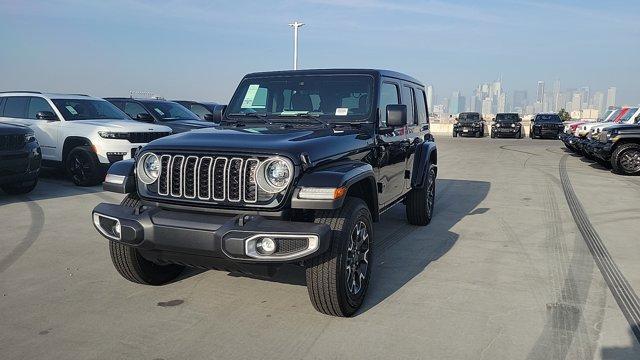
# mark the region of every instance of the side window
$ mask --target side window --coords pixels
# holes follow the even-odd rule
[[[402,96],[403,98],[403,102],[407,107],[407,124],[415,124],[415,119],[414,110],[415,106],[413,90],[408,86],[403,86],[403,92]]]
[[[148,113],[144,107],[137,103],[133,102],[127,102],[125,103],[124,112],[128,115],[133,119],[136,119],[137,115],[143,113]]]
[[[399,104],[399,98],[398,87],[396,84],[384,82],[381,87],[380,94],[380,101],[379,108],[381,113],[379,117],[380,119],[380,127],[387,127],[387,118],[386,109],[387,105],[395,104]]]
[[[26,114],[28,99],[28,97],[7,97],[5,101],[4,113],[4,117],[17,118],[26,118]]]
[[[39,112],[50,112],[55,113],[51,107],[48,102],[44,99],[39,97],[30,97],[28,109],[28,119],[36,119],[36,114]]]
[[[108,101],[113,104],[113,105],[117,107],[121,110],[124,111],[124,102],[122,101],[112,100]]]
[[[0,117],[2,117],[3,116],[3,112],[5,99],[4,97],[0,97]]]
[[[426,124],[427,122],[427,109],[424,91],[422,89],[418,89],[416,95],[416,101],[417,105],[418,123],[421,124]]]
[[[201,119],[204,119],[205,115],[211,113],[207,108],[201,105],[197,104],[191,104],[190,109],[193,112]]]

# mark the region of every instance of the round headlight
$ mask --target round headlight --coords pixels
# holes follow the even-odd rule
[[[257,174],[257,182],[261,189],[269,193],[278,193],[285,189],[289,184],[293,176],[293,166],[289,161],[282,158],[271,158],[260,164]]]
[[[515,127],[516,126],[514,122],[513,124],[512,122],[511,127]]]
[[[153,153],[145,153],[140,159],[138,163],[138,168],[137,174],[141,181],[146,184],[151,184],[156,181],[159,175],[160,169],[160,162],[157,156]]]

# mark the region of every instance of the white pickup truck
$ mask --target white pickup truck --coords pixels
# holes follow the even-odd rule
[[[83,186],[90,186],[98,184],[103,181],[106,171],[111,163],[133,157],[138,148],[153,140],[171,134],[171,129],[165,126],[138,122],[132,120],[124,113],[106,100],[84,95],[47,94],[36,92],[0,92],[0,121],[28,126],[33,130],[42,150],[43,166],[62,166],[76,185]]]

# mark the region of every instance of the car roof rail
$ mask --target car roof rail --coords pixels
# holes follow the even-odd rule
[[[0,91],[0,93],[29,93],[38,94],[42,94],[42,92],[38,91]]]

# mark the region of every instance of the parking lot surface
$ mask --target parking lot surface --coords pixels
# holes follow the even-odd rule
[[[352,319],[333,318],[316,313],[308,299],[303,270],[294,266],[282,269],[273,279],[260,279],[219,271],[188,271],[178,281],[162,287],[136,285],[123,280],[112,267],[106,241],[91,226],[90,211],[99,202],[119,202],[123,197],[102,191],[100,187],[81,188],[48,170],[33,193],[19,198],[0,194],[0,358],[5,359],[347,359],[640,359],[640,347],[631,328],[637,307],[637,292],[640,287],[640,244],[638,240],[640,179],[622,177],[564,151],[559,140],[466,139],[438,137],[439,167],[434,221],[426,228],[407,225],[402,204],[385,213],[375,228],[375,268],[371,287],[362,310]]]

